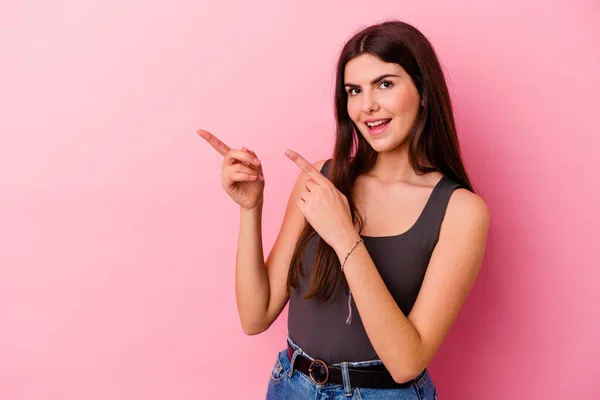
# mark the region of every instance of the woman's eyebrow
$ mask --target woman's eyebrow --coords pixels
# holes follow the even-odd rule
[[[386,78],[391,77],[399,77],[398,75],[392,74],[385,74],[376,78],[369,83],[372,85],[373,85]],[[345,83],[345,86],[350,87],[360,87],[360,86],[355,84],[349,83]]]

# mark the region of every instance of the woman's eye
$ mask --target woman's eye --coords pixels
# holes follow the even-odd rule
[[[350,88],[348,91],[348,92],[350,95],[354,95],[358,94],[359,89],[357,88]]]
[[[380,85],[382,87],[385,89],[391,88],[393,85],[391,81],[382,81]]]

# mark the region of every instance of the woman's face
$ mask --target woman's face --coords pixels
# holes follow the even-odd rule
[[[411,78],[400,65],[393,63],[388,63],[370,54],[363,54],[348,62],[344,70],[345,86],[348,97],[347,108],[350,117],[369,144],[378,152],[391,151],[407,141],[408,134],[414,123],[421,105],[421,100],[418,91]]]

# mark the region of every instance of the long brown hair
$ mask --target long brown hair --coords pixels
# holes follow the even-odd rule
[[[376,162],[377,154],[359,132],[348,114],[344,76],[345,66],[352,59],[363,54],[371,54],[385,62],[399,64],[411,77],[424,103],[409,134],[408,156],[410,164],[417,174],[439,171],[471,191],[473,189],[462,161],[449,93],[439,61],[429,40],[415,27],[401,21],[388,21],[365,28],[352,36],[342,49],[336,68],[335,105],[337,128],[333,159],[329,177],[338,190],[347,197],[353,220],[360,231],[365,223],[356,206],[353,190],[354,184],[358,176],[369,171]],[[305,300],[314,296],[325,301],[338,296],[340,285],[344,285],[347,293],[348,287],[335,251],[319,237],[309,290],[304,296]],[[288,291],[298,286],[299,276],[305,276],[302,269],[303,255],[308,242],[316,233],[310,224],[306,222],[295,248],[288,273]]]

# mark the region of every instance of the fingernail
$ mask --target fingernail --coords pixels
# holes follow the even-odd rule
[[[246,151],[247,149],[244,147],[242,147],[242,151]]]
[[[256,158],[253,159],[254,164],[259,165],[260,165],[260,160],[259,160]]]
[[[262,180],[260,181],[264,180],[264,176],[263,175],[259,175],[259,180]]]
[[[291,157],[292,154],[291,150],[287,149],[286,148],[285,154],[289,157]]]

